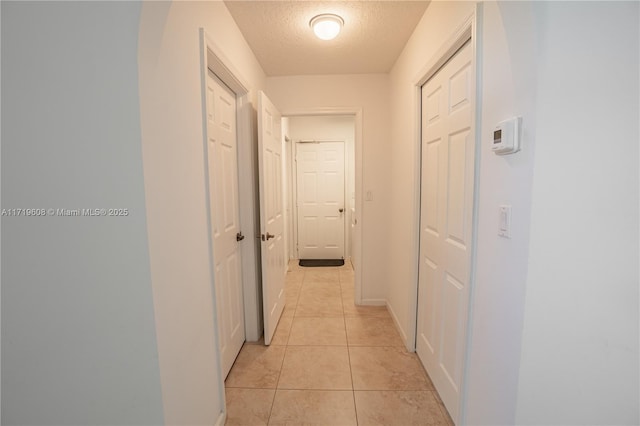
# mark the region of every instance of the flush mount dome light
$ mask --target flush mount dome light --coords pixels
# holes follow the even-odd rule
[[[340,16],[332,14],[321,14],[312,18],[309,24],[317,37],[323,40],[330,40],[335,38],[339,34],[344,23],[343,19]]]

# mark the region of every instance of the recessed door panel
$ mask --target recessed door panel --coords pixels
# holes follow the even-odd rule
[[[315,249],[321,246],[321,245],[318,239],[319,235],[319,221],[317,216],[308,216],[303,217],[300,223],[300,228],[299,232],[304,235],[302,235],[302,239],[304,242],[304,249]]]
[[[450,386],[457,390],[460,383],[461,359],[461,353],[459,345],[460,341],[461,312],[460,311],[463,307],[462,295],[464,291],[463,284],[452,276],[445,273],[442,289],[442,324],[441,326],[443,331],[440,335],[441,340],[439,346],[440,347],[439,360],[440,367],[445,374]]]
[[[423,114],[427,124],[432,124],[440,118],[441,98],[441,86],[437,86],[433,88],[431,92],[425,96],[425,101],[423,105],[425,109],[424,114]]]
[[[302,198],[299,198],[299,202],[300,202],[305,206],[317,206],[319,202],[318,191],[318,173],[315,171],[309,171],[301,174],[300,183],[304,186],[304,190],[302,193]]]
[[[422,325],[420,336],[426,345],[426,350],[433,354],[437,345],[434,341],[436,334],[436,321],[438,304],[437,289],[437,275],[439,270],[436,264],[429,259],[424,258],[422,268],[424,276],[423,285],[420,286],[420,293],[419,298],[421,301],[423,309],[419,310],[420,317],[419,321]]]
[[[424,219],[423,224],[437,236],[439,231],[438,220],[438,212],[439,196],[438,192],[439,184],[439,160],[440,138],[426,144],[425,151],[425,159],[426,163],[423,172],[427,174],[423,179],[424,184],[423,193],[423,217]]]
[[[465,246],[465,239],[466,213],[468,209],[465,204],[466,200],[466,193],[467,151],[467,145],[470,133],[469,128],[449,136],[448,159],[448,165],[447,208],[447,236]]]
[[[470,62],[466,62],[449,80],[449,108],[452,113],[454,110],[467,106],[470,98]]]

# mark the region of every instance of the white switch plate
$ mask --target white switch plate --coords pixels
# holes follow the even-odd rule
[[[511,238],[511,205],[499,205],[499,220],[498,235],[505,238]]]

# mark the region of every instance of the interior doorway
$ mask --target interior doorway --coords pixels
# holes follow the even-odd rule
[[[226,377],[245,340],[245,325],[241,266],[242,262],[241,243],[244,238],[241,228],[239,208],[237,127],[236,122],[236,94],[229,88],[209,69],[206,82],[206,100],[205,109],[207,121],[207,167],[209,195],[210,229],[212,245],[212,256],[217,315],[222,368],[222,373]]]
[[[355,165],[356,115],[306,115],[290,117],[283,122],[283,131],[286,136],[287,204],[288,229],[289,233],[288,255],[290,259],[348,259],[354,257],[353,249],[354,231],[357,223],[356,208],[356,176]]]
[[[341,140],[301,140],[295,142],[296,185],[296,201],[295,210],[298,220],[296,245],[299,259],[345,259],[345,142]]]

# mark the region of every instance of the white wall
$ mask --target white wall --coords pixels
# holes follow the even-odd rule
[[[638,127],[638,4],[620,3],[485,2],[482,10],[482,125],[479,188],[478,241],[464,410],[466,424],[629,424],[638,422]],[[412,204],[417,190],[414,100],[411,91],[419,70],[475,6],[468,2],[432,2],[391,73],[392,131],[392,203],[399,206]],[[390,276],[394,278],[387,297],[400,327],[410,331],[413,319],[415,258],[407,258],[405,248],[414,244],[415,215],[408,209],[392,211]],[[509,157],[498,157],[490,152],[491,132],[497,122],[520,114],[525,122],[523,151]],[[512,239],[497,237],[498,204],[513,205]],[[627,150],[604,150],[595,143],[608,140],[627,146]]]
[[[127,217],[2,217],[2,424],[57,424],[157,425],[164,423],[148,254],[139,115],[137,48],[140,4],[135,2],[2,2],[2,208],[93,208],[129,208]]]
[[[514,424],[516,404],[529,244],[529,228],[531,201],[531,187],[536,141],[536,74],[537,54],[530,2],[488,2],[484,4],[482,22],[482,123],[477,240],[476,279],[473,288],[469,350],[465,410],[468,424]],[[491,152],[493,130],[498,122],[514,116],[523,116],[523,146],[520,152],[507,156],[497,156]],[[498,208],[501,204],[512,205],[512,227],[510,240],[497,236]]]
[[[152,282],[157,325],[165,419],[167,424],[214,424],[222,408],[215,345],[217,339],[209,257],[203,146],[203,130],[199,28],[203,27],[251,87],[254,100],[256,90],[264,86],[264,74],[223,3],[217,2],[150,2],[144,4],[140,27],[140,85],[143,153]],[[249,241],[255,241],[254,230],[243,230]],[[243,143],[255,144],[255,140],[248,140]]]
[[[351,256],[350,246],[351,234],[351,207],[355,207],[355,116],[344,116],[326,115],[324,116],[296,116],[289,119],[291,136],[293,144],[301,140],[313,140],[344,141],[345,160],[345,259]],[[297,195],[293,192],[290,196],[294,201]],[[294,162],[292,173],[296,174]]]
[[[638,252],[639,89],[639,4],[635,2],[551,3],[536,5],[534,9],[540,30],[538,68],[537,119],[537,140],[533,186],[530,252],[516,421],[520,424],[622,425],[639,423],[638,299],[639,295]]]
[[[347,107],[362,108],[363,123],[362,184],[364,191],[373,191],[373,201],[364,201],[359,223],[362,227],[362,286],[362,295],[363,303],[384,303],[386,298],[387,276],[385,264],[388,260],[388,234],[390,191],[389,167],[388,84],[388,76],[383,74],[369,74],[365,75],[333,75],[313,76],[267,77],[267,94],[284,115],[322,108]]]

